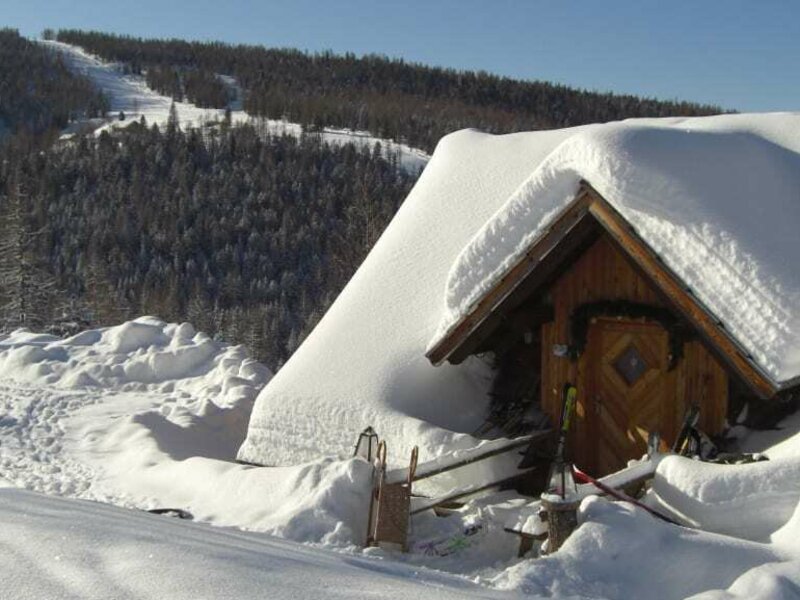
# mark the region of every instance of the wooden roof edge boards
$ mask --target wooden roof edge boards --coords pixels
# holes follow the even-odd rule
[[[716,350],[720,357],[761,399],[772,398],[783,387],[773,383],[762,370],[748,355],[747,351],[721,326],[719,321],[707,307],[697,298],[689,293],[679,277],[666,266],[661,259],[639,236],[631,226],[589,183],[585,182],[581,185],[589,199],[588,210],[592,215],[624,250],[628,255],[678,310],[698,331],[709,346]]]
[[[575,221],[567,231],[562,233],[556,245],[543,255],[533,269],[516,284],[492,309],[461,344],[456,347],[447,359],[452,364],[459,364],[469,356],[476,353],[483,343],[498,329],[509,325],[509,318],[525,301],[536,298],[540,301],[539,292],[546,287],[548,282],[558,276],[558,271],[574,257],[583,253],[579,250],[590,240],[596,238],[596,233],[604,232],[602,226],[587,211],[581,210]],[[531,322],[528,326],[541,325],[546,319],[541,319],[536,323]],[[547,313],[551,320],[554,311],[551,305]],[[540,310],[538,317],[543,317],[547,314]],[[535,315],[528,313],[532,321]]]
[[[517,263],[506,272],[490,291],[486,293],[470,312],[425,355],[434,366],[438,366],[448,359],[455,350],[464,343],[481,324],[525,279],[548,253],[557,246],[559,241],[588,214],[589,197],[588,190],[582,186],[575,198],[562,212],[545,232],[535,240]]]

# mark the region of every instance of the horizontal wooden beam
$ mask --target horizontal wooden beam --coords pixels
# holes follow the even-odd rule
[[[471,484],[466,487],[450,491],[443,496],[435,498],[426,498],[414,503],[412,508],[409,514],[414,515],[450,502],[497,487],[515,482],[524,476],[536,470],[538,467],[532,467],[513,475],[504,477],[500,479],[491,479]]]
[[[415,482],[432,477],[493,457],[510,452],[512,450],[527,446],[533,443],[549,440],[553,437],[553,431],[549,429],[535,432],[531,434],[507,440],[487,443],[485,448],[478,447],[472,450],[456,451],[457,458],[449,460],[447,456],[441,457],[425,463],[418,465],[412,481]],[[407,469],[403,468],[389,473],[386,478],[387,483],[398,483],[407,480]]]

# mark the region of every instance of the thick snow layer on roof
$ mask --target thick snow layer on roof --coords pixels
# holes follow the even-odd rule
[[[800,113],[782,113],[621,122],[592,126],[575,133],[556,146],[541,163],[532,165],[530,176],[466,245],[453,265],[447,281],[441,322],[430,346],[441,340],[519,258],[576,195],[580,179],[586,180],[632,224],[640,235],[749,353],[776,385],[800,376],[800,271],[795,259],[800,253]]]
[[[471,431],[484,420],[489,369],[476,359],[459,366],[432,367],[424,356],[425,346],[434,333],[441,310],[441,293],[450,267],[463,246],[544,157],[544,152],[570,134],[563,132],[493,136],[467,130],[445,137],[394,220],[318,326],[259,396],[250,421],[248,437],[240,451],[240,459],[265,464],[295,464],[321,455],[350,453],[360,431],[370,424],[389,442],[389,453],[406,461],[411,446],[419,443],[422,461],[440,453],[444,445],[474,445],[472,438],[460,437],[451,431]]]

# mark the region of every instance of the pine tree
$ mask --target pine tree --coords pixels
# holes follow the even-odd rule
[[[45,229],[33,230],[26,210],[29,196],[23,192],[21,185],[18,180],[9,186],[9,192],[5,195],[0,220],[0,230],[2,234],[0,245],[0,285],[2,285],[3,301],[0,316],[2,327],[6,331],[19,327],[26,327],[36,330],[42,330],[52,319],[56,292],[53,278],[47,271],[37,251],[37,242],[45,233]]]

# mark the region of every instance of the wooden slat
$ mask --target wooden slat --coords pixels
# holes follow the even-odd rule
[[[425,355],[434,365],[438,365],[449,358],[452,353],[463,344],[492,313],[539,265],[559,244],[562,239],[587,216],[588,197],[580,192],[575,200],[523,256],[477,304],[473,310],[446,336]]]
[[[507,440],[499,440],[487,443],[474,449],[458,451],[418,465],[413,478],[414,482],[428,478],[469,465],[482,460],[503,454],[538,441],[544,441],[553,436],[553,430],[542,430],[529,435]],[[397,483],[407,480],[408,468],[401,468],[388,473],[386,477],[387,483]]]
[[[522,470],[517,474],[510,476],[506,476],[499,479],[490,478],[486,480],[477,482],[473,482],[464,487],[452,490],[437,498],[425,498],[416,500],[413,504],[410,513],[412,515],[417,514],[444,504],[506,484],[510,484],[537,469],[533,468],[526,470]]]

